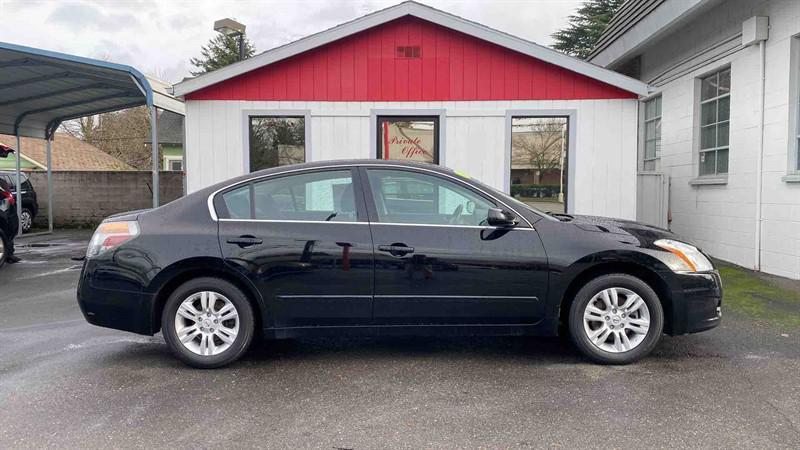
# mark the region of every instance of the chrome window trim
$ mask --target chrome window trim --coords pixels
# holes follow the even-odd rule
[[[208,196],[207,203],[208,209],[212,220],[218,222],[222,220],[226,221],[230,220],[245,221],[257,221],[257,219],[220,219],[217,215],[213,205],[213,200],[216,195],[225,190],[261,180],[293,173],[307,171],[313,171],[329,169],[361,167],[394,168],[431,173],[435,176],[443,176],[463,185],[470,189],[475,190],[490,198],[499,204],[504,206],[510,210],[527,224],[529,228],[533,229],[533,225],[525,217],[512,207],[493,195],[478,187],[467,183],[463,180],[459,178],[448,174],[425,168],[395,164],[386,164],[358,163],[356,164],[337,164],[322,166],[297,168],[258,176],[242,181],[225,186],[213,192]],[[438,226],[434,224],[395,224],[397,225]],[[368,222],[328,222],[331,223],[370,223]],[[287,220],[271,220],[274,222],[292,222]],[[306,221],[310,223],[321,223],[316,221]],[[379,224],[382,222],[375,222],[371,224]]]
[[[272,219],[228,219],[224,218],[222,219],[218,219],[219,222],[254,222],[261,223],[259,222],[270,223],[314,223],[337,224],[362,224],[367,225],[370,223],[366,221],[361,222],[355,221],[330,221],[318,220],[320,221],[312,220],[294,220],[286,219],[288,220]]]

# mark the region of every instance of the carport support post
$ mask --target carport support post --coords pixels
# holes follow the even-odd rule
[[[21,178],[20,174],[21,168],[21,140],[18,131],[16,134],[16,151],[15,155],[16,165],[16,172],[15,174],[16,178],[15,182],[16,186],[16,211],[19,225],[17,232],[17,236],[21,235],[23,230],[22,229],[21,219],[22,205]]]
[[[53,221],[54,214],[53,211],[53,199],[52,168],[51,146],[53,137],[51,136],[46,138],[46,162],[47,168],[48,212],[48,228],[50,233],[52,233],[54,228]]]
[[[150,107],[151,117],[151,135],[152,157],[152,184],[153,208],[157,208],[159,205],[159,163],[158,152],[157,125],[157,109],[154,105]]]

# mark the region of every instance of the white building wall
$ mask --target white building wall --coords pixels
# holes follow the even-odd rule
[[[506,116],[509,111],[575,111],[575,128],[573,189],[570,207],[572,213],[609,216],[635,219],[636,149],[637,100],[582,100],[578,101],[508,101],[389,103],[383,102],[187,101],[186,132],[187,136],[186,163],[188,192],[192,192],[220,181],[245,173],[247,151],[245,147],[246,111],[257,111],[261,113],[296,111],[300,115],[310,112],[310,161],[357,158],[373,158],[371,111],[376,110],[443,110],[444,142],[439,156],[443,165],[470,175],[496,188],[504,190],[507,183],[506,159],[510,154],[510,145],[506,140]]]
[[[729,0],[718,4],[684,26],[661,38],[641,53],[643,81],[653,84],[662,96],[662,141],[660,169],[671,177],[670,205],[672,230],[696,241],[716,257],[747,267],[756,267],[755,233],[756,227],[757,158],[760,137],[759,132],[759,46],[741,48],[739,39],[734,39],[731,44],[711,48],[728,38],[735,38],[744,20],[755,15],[769,16],[770,34],[766,44],[765,143],[763,161],[761,271],[800,279],[800,183],[787,181],[789,154],[795,149],[790,137],[790,111],[797,106],[795,94],[790,88],[790,69],[791,42],[800,32],[800,0],[755,1]],[[697,78],[728,65],[732,73],[729,168],[727,184],[696,186],[689,183],[698,176],[697,135],[696,119],[699,113]],[[685,60],[694,55],[690,65]],[[681,74],[681,68],[692,69]]]

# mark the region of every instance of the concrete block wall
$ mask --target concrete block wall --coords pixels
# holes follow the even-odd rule
[[[66,227],[91,226],[98,223],[110,215],[127,211],[152,207],[152,174],[147,171],[119,171],[115,172],[97,171],[58,171],[52,173],[54,210],[54,227]],[[164,204],[183,196],[183,174],[179,172],[160,172],[160,189],[161,203]],[[46,173],[34,172],[29,175],[37,195],[40,210],[35,222],[37,226],[47,226],[47,214],[48,202]]]
[[[697,242],[714,256],[747,267],[755,267],[756,255],[755,247],[757,174],[756,170],[759,141],[759,47],[753,46],[739,49],[701,65],[675,79],[655,86],[662,96],[662,144],[660,170],[671,176],[670,206],[672,214],[671,230]],[[766,77],[762,198],[762,222],[761,271],[800,280],[800,184],[781,179],[789,172],[789,152],[796,151],[789,137],[792,108],[797,108],[791,87],[791,73],[799,69],[790,66],[792,41],[800,36],[800,0],[753,1],[749,0],[728,0],[717,4],[686,25],[669,33],[642,54],[643,73],[641,80],[651,83],[685,58],[700,54],[710,55],[715,44],[740,32],[742,22],[753,15],[769,16],[770,35],[766,43]],[[695,186],[688,183],[698,176],[697,137],[696,117],[699,113],[696,80],[706,74],[727,66],[731,68],[731,105],[729,171],[726,184]]]

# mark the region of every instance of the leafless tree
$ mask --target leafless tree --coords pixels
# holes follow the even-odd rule
[[[565,126],[563,119],[554,118],[538,120],[530,124],[516,126],[513,135],[513,162],[526,165],[536,171],[537,178],[546,171],[559,168],[561,163],[561,156]]]
[[[107,153],[139,170],[147,170],[151,169],[150,124],[149,110],[143,106],[114,112],[91,116],[62,123],[62,130],[97,147]]]

